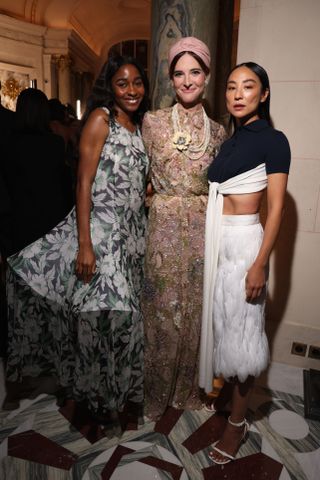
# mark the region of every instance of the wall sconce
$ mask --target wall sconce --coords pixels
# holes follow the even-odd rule
[[[37,79],[32,79],[30,80],[29,81],[29,88],[33,88],[36,89],[37,87]]]
[[[82,119],[81,118],[81,101],[82,100],[78,99],[76,101],[76,115],[78,120]]]

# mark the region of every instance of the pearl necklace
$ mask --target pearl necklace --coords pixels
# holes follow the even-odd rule
[[[210,122],[208,117],[203,107],[202,106],[203,122],[203,137],[198,145],[193,145],[191,136],[189,132],[182,130],[180,123],[179,115],[178,110],[178,104],[175,104],[172,109],[172,124],[173,122],[174,135],[172,140],[174,148],[175,148],[186,155],[192,160],[197,160],[203,155],[207,148],[210,140]]]

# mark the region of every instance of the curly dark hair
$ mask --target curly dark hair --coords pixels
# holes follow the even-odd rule
[[[104,65],[99,75],[96,80],[91,93],[89,97],[88,97],[86,109],[82,119],[82,124],[84,124],[92,111],[96,108],[103,107],[107,107],[110,113],[110,118],[112,119],[116,117],[115,100],[114,93],[112,87],[112,79],[118,70],[124,65],[133,65],[139,71],[144,86],[145,92],[143,99],[137,110],[133,115],[133,121],[137,124],[141,124],[144,114],[149,108],[149,81],[141,65],[133,57],[115,56],[109,59]]]

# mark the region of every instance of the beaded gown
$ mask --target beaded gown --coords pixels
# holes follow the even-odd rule
[[[188,153],[177,150],[173,143],[174,132],[172,118],[172,107],[145,114],[142,132],[151,164],[150,176],[154,191],[149,213],[145,265],[145,284],[142,305],[145,327],[145,411],[150,417],[157,418],[171,405],[179,408],[200,406],[198,391],[198,359],[201,323],[205,218],[208,192],[207,169],[226,137],[224,127],[210,120],[210,138],[208,146],[198,159],[193,160],[188,157]],[[189,132],[192,138],[192,144],[197,145],[203,140],[204,122],[201,108],[189,112],[178,105],[178,111],[181,129]]]
[[[145,246],[145,181],[148,168],[148,161],[139,131],[132,133],[115,121],[110,121],[109,134],[103,146],[92,190],[92,206],[90,218],[91,236],[96,256],[97,272],[88,284],[78,280],[75,274],[75,262],[78,246],[75,209],[61,223],[47,234],[8,259],[9,269],[8,293],[9,313],[9,345],[7,369],[7,379],[13,383],[27,376],[36,377],[49,374],[57,377],[60,384],[68,389],[72,398],[85,401],[93,412],[121,411],[129,401],[142,406],[143,400],[143,325],[140,304],[143,262]]]

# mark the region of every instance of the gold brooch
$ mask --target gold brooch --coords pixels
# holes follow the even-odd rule
[[[190,134],[186,132],[182,131],[176,131],[173,137],[173,146],[178,150],[182,152],[182,151],[187,150],[192,140]]]

